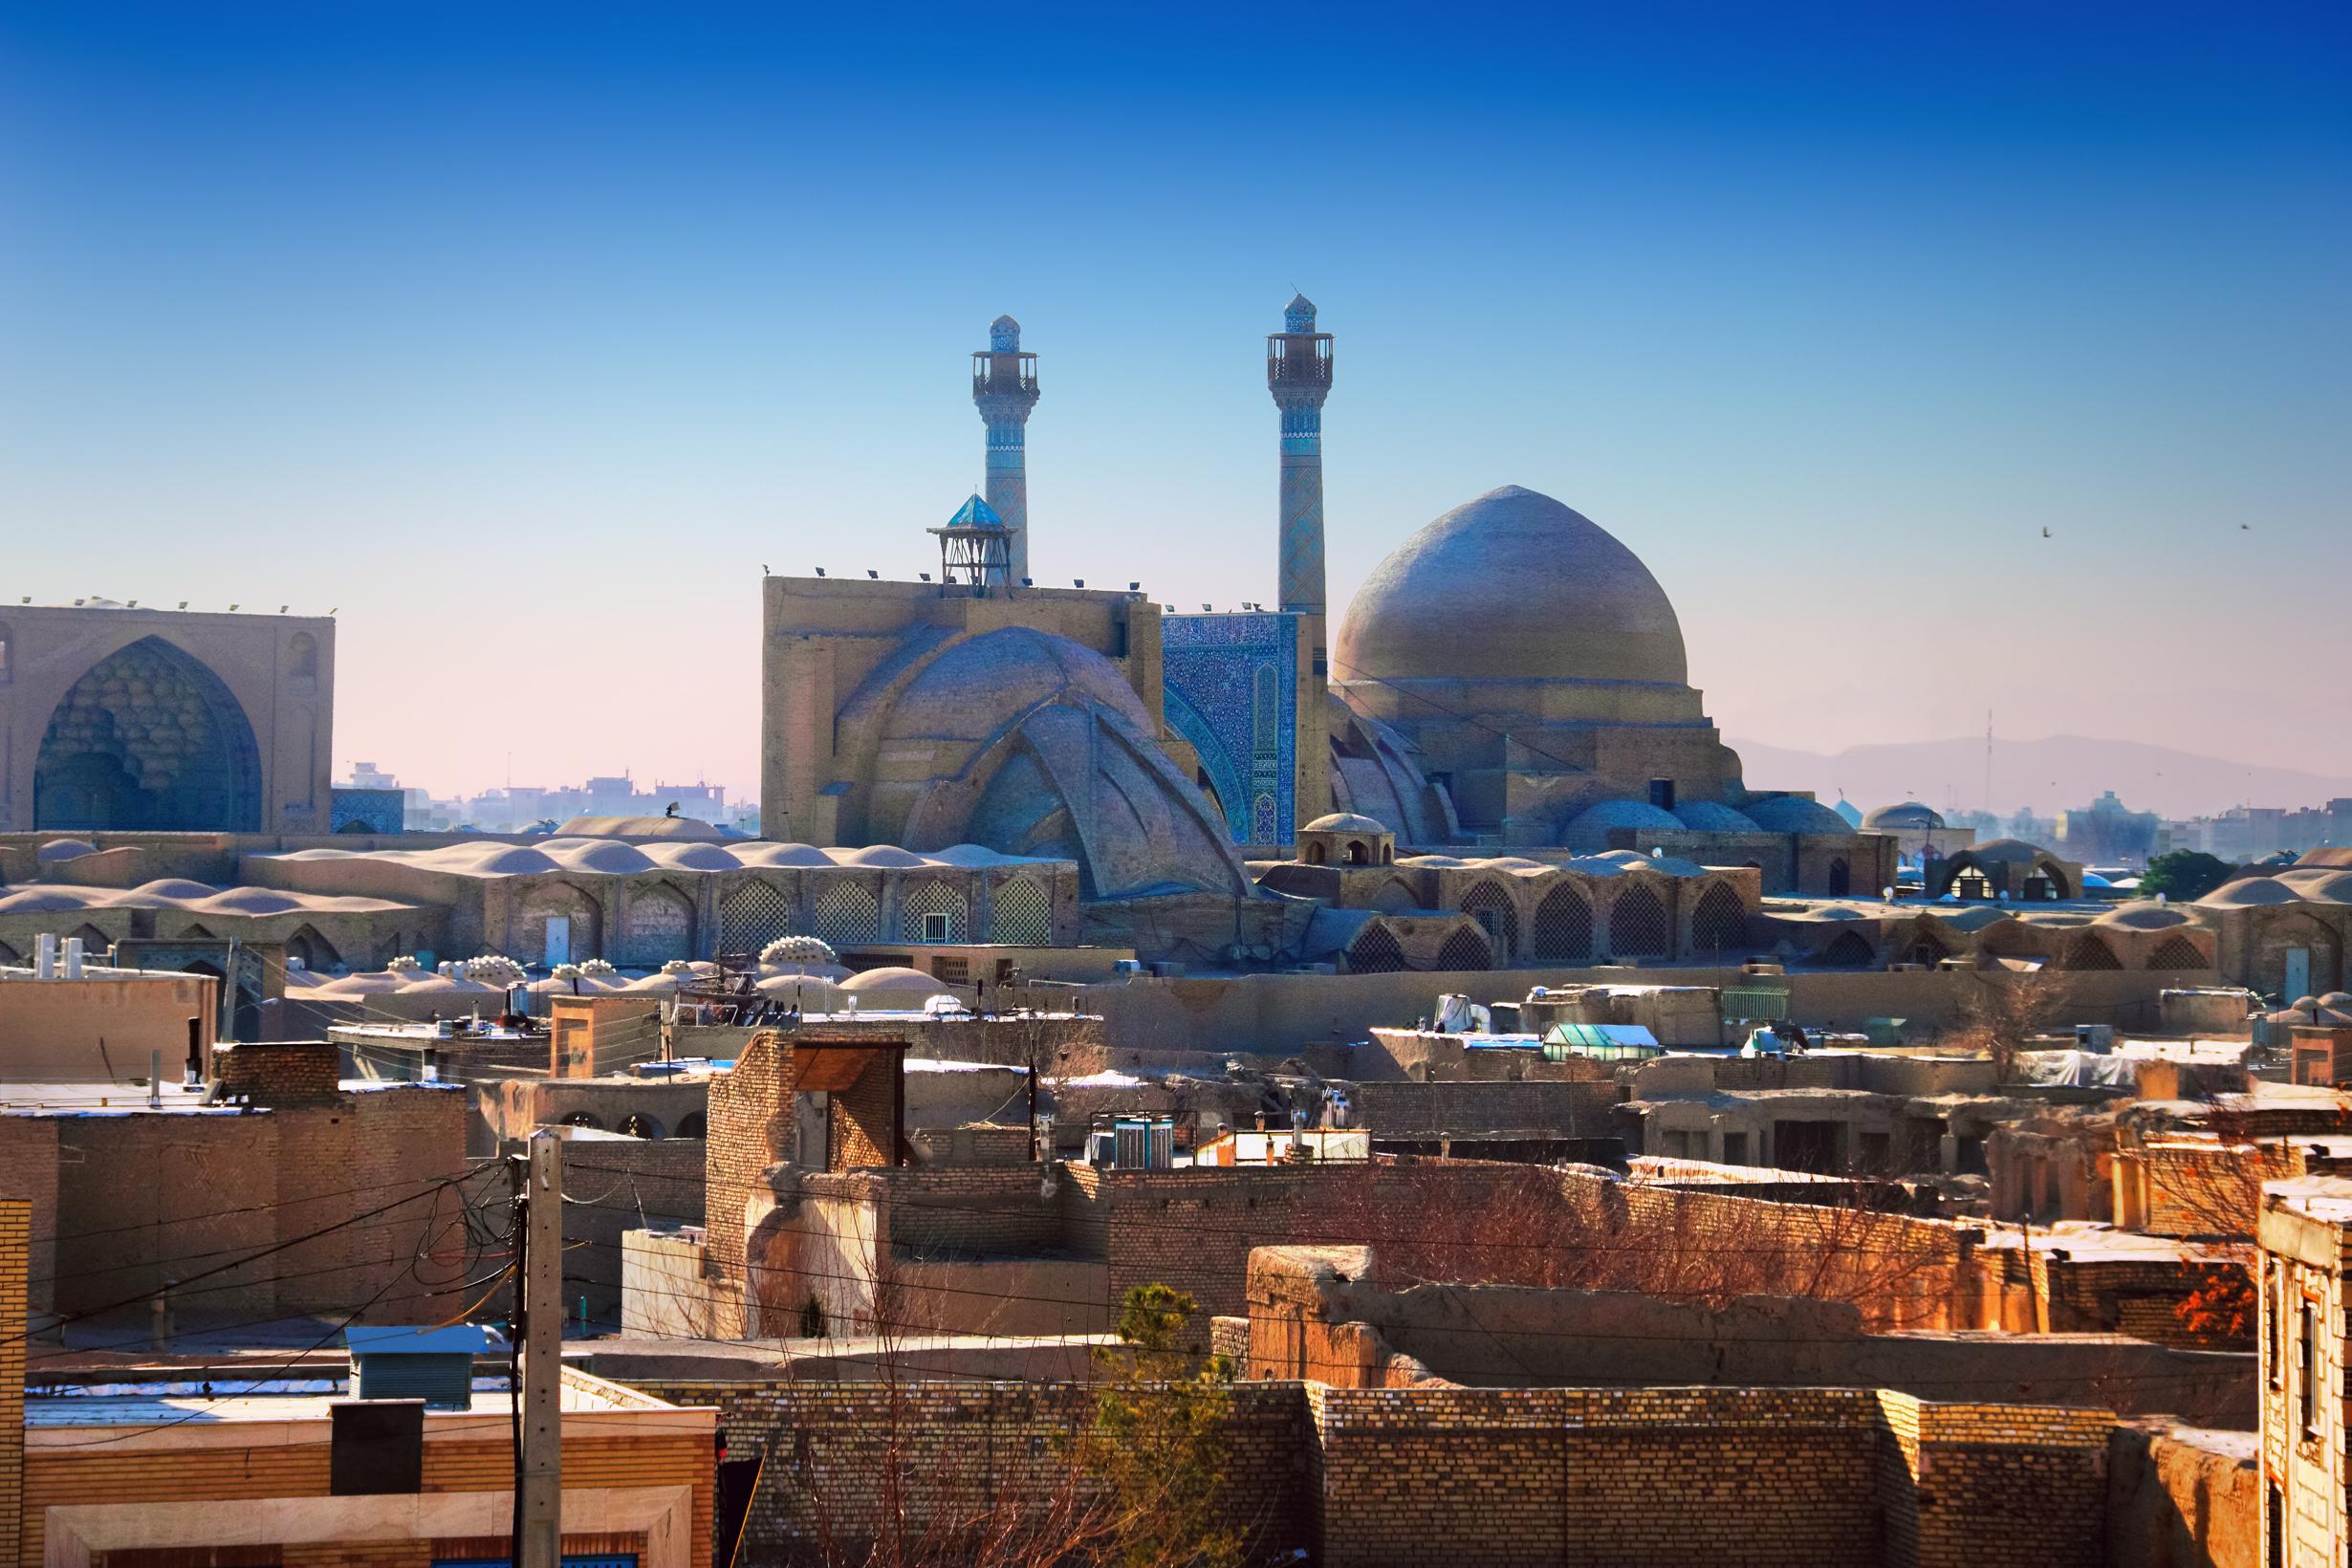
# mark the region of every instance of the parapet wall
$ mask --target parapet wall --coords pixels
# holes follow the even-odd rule
[[[1993,1405],[1935,1405],[1879,1390],[1703,1388],[1601,1389],[1347,1389],[1286,1383],[1236,1385],[1227,1428],[1228,1506],[1260,1563],[1304,1550],[1327,1568],[1432,1568],[1688,1561],[1771,1568],[1843,1563],[1931,1568],[2028,1560],[2039,1568],[2107,1568],[2110,1538],[2140,1539],[2130,1514],[2111,1521],[2107,1458],[2113,1419],[2098,1412]],[[775,1558],[843,1549],[873,1535],[887,1499],[901,1507],[915,1536],[997,1502],[1043,1510],[1059,1497],[1093,1494],[1065,1453],[1089,1416],[1091,1390],[1075,1383],[718,1384],[651,1382],[639,1386],[679,1404],[717,1405],[733,1451],[764,1446],[767,1462],[743,1540],[748,1557]],[[882,1485],[896,1454],[897,1485]]]

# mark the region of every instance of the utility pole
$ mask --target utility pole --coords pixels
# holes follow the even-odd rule
[[[562,1283],[562,1140],[552,1130],[540,1129],[529,1140],[522,1282],[522,1330],[519,1381],[514,1394],[520,1403],[520,1445],[516,1535],[519,1550],[514,1568],[559,1568],[561,1412],[560,1408],[561,1336],[564,1314]]]

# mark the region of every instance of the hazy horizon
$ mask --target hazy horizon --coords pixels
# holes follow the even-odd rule
[[[1127,582],[1188,610],[1273,597],[1276,432],[1261,349],[1294,287],[1317,300],[1339,359],[1325,427],[1333,604],[1420,524],[1506,482],[1553,493],[1625,540],[1673,597],[1709,711],[1722,730],[1800,752],[1980,734],[2102,734],[2323,776],[2352,775],[2352,726],[2325,671],[2352,661],[2347,618],[2301,609],[2298,585],[2345,563],[2352,351],[2341,283],[2352,261],[2352,26],[2341,9],[1981,8],[1946,17],[1876,9],[1410,11],[946,14],[501,8],[0,6],[0,515],[11,524],[10,595],[339,609],[335,773],[363,758],[446,796],[514,779],[554,786],[606,773],[756,787],[761,567],[911,577],[982,470],[966,359],[999,311],[1020,317],[1045,390],[1030,429],[1033,553],[1041,581]]]

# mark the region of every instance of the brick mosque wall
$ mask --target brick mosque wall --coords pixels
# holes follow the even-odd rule
[[[1805,1568],[1830,1562],[1932,1568],[2030,1560],[2039,1568],[2106,1568],[2110,1531],[2132,1531],[2132,1517],[2111,1518],[2107,1457],[2114,1420],[2103,1413],[2008,1405],[1935,1405],[1875,1390],[1698,1388],[1631,1389],[1335,1389],[1313,1383],[1238,1383],[1227,1430],[1228,1506],[1262,1563],[1302,1549],[1327,1568],[1699,1561],[1737,1568]],[[734,1455],[764,1448],[767,1460],[743,1540],[748,1556],[790,1557],[869,1539],[882,1520],[890,1454],[898,1456],[897,1501],[915,1537],[981,1505],[1007,1502],[1039,1508],[1077,1486],[1065,1447],[1089,1418],[1092,1391],[1077,1383],[703,1383],[650,1381],[638,1385],[679,1404],[717,1405]],[[2139,1489],[2115,1500],[2131,1508],[2169,1506],[2163,1489]]]
[[[710,1268],[716,1278],[741,1280],[745,1267],[745,1211],[753,1195],[766,1191],[760,1174],[771,1165],[793,1156],[795,1144],[793,1101],[793,1057],[789,1040],[774,1031],[760,1031],[742,1049],[733,1071],[711,1081],[707,1098],[706,1199]]]

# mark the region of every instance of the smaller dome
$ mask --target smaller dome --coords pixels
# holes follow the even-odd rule
[[[1751,834],[1760,831],[1756,823],[1738,811],[1716,802],[1701,800],[1677,805],[1671,814],[1692,831],[1727,834]]]
[[[36,860],[43,864],[76,859],[98,852],[95,844],[85,840],[71,838],[55,838],[44,842],[36,849]]]
[[[1306,823],[1302,831],[1349,834],[1388,835],[1391,831],[1384,823],[1361,814],[1340,812],[1328,814]]]
[[[2098,923],[2144,930],[2161,929],[2189,923],[2190,917],[2177,907],[2148,900],[2131,902],[2118,905],[2098,917]]]
[[[836,983],[842,991],[859,995],[914,993],[924,995],[945,993],[948,988],[932,976],[907,967],[888,966],[859,972]]]
[[[1764,831],[1810,836],[1853,837],[1854,830],[1839,814],[1812,799],[1795,795],[1778,795],[1744,803],[1740,808],[1743,815]]]
[[[1020,324],[1009,315],[1000,315],[990,325],[991,352],[1016,352],[1020,345]]]
[[[1286,308],[1284,314],[1285,330],[1290,333],[1311,333],[1316,329],[1317,308],[1302,293],[1297,293]]]
[[[1616,828],[1677,832],[1685,830],[1685,824],[1673,815],[1647,802],[1629,799],[1612,799],[1599,802],[1583,811],[1569,823],[1568,832],[1600,831]]]
[[[769,943],[759,953],[760,961],[765,964],[807,966],[812,965],[834,965],[838,959],[835,949],[820,939],[811,935],[788,935]]]
[[[2226,907],[2279,904],[2298,902],[2298,895],[2294,889],[2273,878],[2265,877],[2249,877],[2231,882],[2197,901],[2202,905]]]
[[[1877,808],[1863,815],[1861,825],[1866,830],[1879,831],[1925,830],[1943,829],[1946,825],[1945,819],[1932,809],[1918,801],[1907,801]]]

